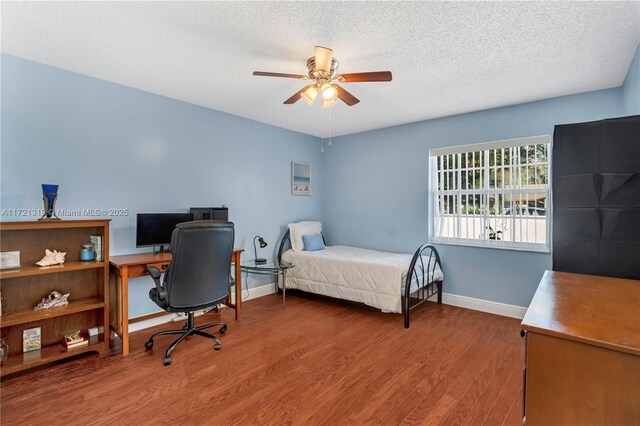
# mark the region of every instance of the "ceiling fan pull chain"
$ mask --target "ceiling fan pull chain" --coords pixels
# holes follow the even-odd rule
[[[328,112],[329,124],[329,138],[328,145],[331,146],[332,144],[332,113],[330,108]]]
[[[324,108],[321,108],[321,153],[324,153]]]

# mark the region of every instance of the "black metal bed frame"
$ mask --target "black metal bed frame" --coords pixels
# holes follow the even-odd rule
[[[405,283],[405,290],[402,296],[402,309],[404,320],[404,327],[409,329],[409,311],[422,303],[437,293],[437,303],[442,305],[442,289],[443,281],[438,281],[424,282],[430,277],[434,277],[437,264],[442,272],[441,260],[437,249],[432,245],[425,243],[420,246],[415,252],[410,264]],[[413,277],[415,277],[419,288],[413,293],[411,293],[411,283]],[[425,270],[424,256],[423,253],[429,249],[429,257],[426,264],[426,268],[433,264],[430,269]],[[419,260],[422,273],[419,275],[416,269]],[[435,261],[431,261],[435,255]]]
[[[437,294],[437,303],[442,304],[442,291],[443,281],[436,281],[426,282],[429,278],[434,276],[436,267],[438,265],[442,271],[441,259],[437,250],[432,244],[425,243],[420,246],[413,255],[406,277],[404,292],[401,297],[401,303],[404,322],[404,327],[409,329],[410,323],[410,310],[418,306],[433,296]],[[288,229],[280,241],[277,258],[279,263],[282,261],[282,257],[287,243],[291,246],[290,239],[290,232]],[[414,277],[418,285],[418,289],[411,294],[411,283]],[[424,254],[428,249],[428,260],[425,267],[426,254]],[[421,273],[418,273],[417,266],[419,266]],[[323,241],[327,242],[322,234]]]

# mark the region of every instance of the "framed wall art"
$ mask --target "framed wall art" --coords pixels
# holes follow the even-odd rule
[[[311,196],[311,165],[307,163],[292,162],[291,167],[291,187],[292,195],[302,195]]]

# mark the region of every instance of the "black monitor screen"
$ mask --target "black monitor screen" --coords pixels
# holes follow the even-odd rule
[[[176,225],[183,222],[188,222],[193,220],[193,214],[189,213],[156,213],[148,214],[137,214],[136,241],[136,246],[140,247],[164,245],[169,245],[171,242],[171,237]]]

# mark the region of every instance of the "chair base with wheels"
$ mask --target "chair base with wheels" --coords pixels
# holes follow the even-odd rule
[[[219,339],[215,335],[202,331],[212,327],[221,326],[219,330],[219,334],[225,334],[227,330],[227,325],[223,322],[219,322],[211,323],[200,326],[195,325],[195,312],[188,312],[187,321],[184,327],[179,330],[167,330],[154,333],[145,344],[146,351],[152,349],[154,344],[154,337],[161,335],[179,335],[179,337],[167,348],[163,362],[165,366],[171,365],[171,355],[173,351],[180,342],[189,336],[195,335],[211,339],[215,342],[214,347],[216,351],[220,350],[222,345]]]

